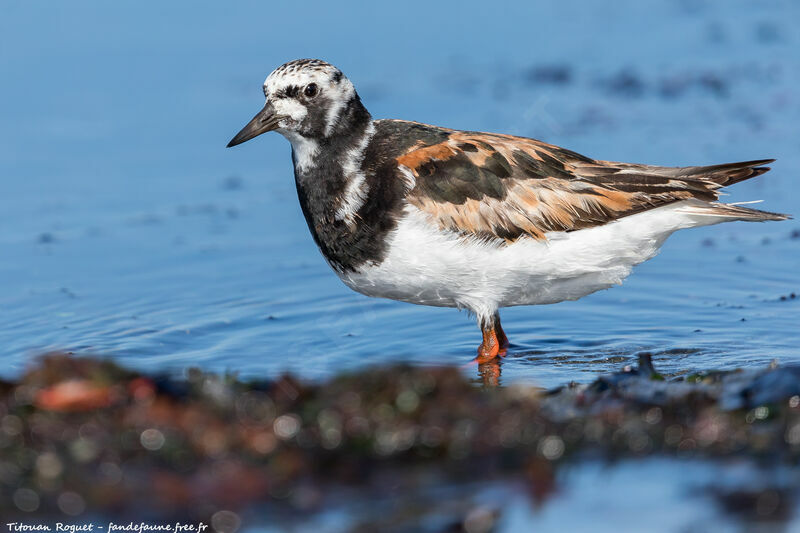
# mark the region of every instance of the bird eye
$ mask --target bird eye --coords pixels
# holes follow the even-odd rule
[[[309,98],[313,98],[317,94],[318,90],[318,86],[314,83],[310,83],[305,87],[304,92],[305,96]]]

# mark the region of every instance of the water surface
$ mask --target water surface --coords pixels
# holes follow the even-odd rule
[[[401,360],[421,364],[464,364],[470,360],[481,338],[472,318],[461,312],[366,298],[346,289],[330,271],[311,240],[295,197],[288,142],[273,134],[229,151],[224,144],[261,106],[260,82],[273,67],[295,57],[321,57],[340,66],[356,85],[372,115],[532,136],[602,159],[682,165],[777,157],[772,173],[731,189],[728,201],[765,200],[767,209],[797,214],[800,166],[800,29],[800,8],[792,1],[627,2],[600,7],[573,1],[490,9],[483,3],[459,3],[459,8],[410,2],[388,7],[338,3],[305,8],[249,2],[223,6],[183,1],[146,10],[132,5],[80,2],[58,5],[8,1],[0,26],[0,115],[0,376],[18,375],[34,354],[55,349],[106,354],[125,364],[152,371],[179,370],[189,365],[265,378],[287,371],[317,380],[346,369]],[[502,382],[525,381],[547,386],[592,379],[596,374],[632,362],[639,351],[651,351],[663,373],[800,361],[799,298],[800,226],[794,221],[764,224],[737,223],[682,232],[668,241],[659,257],[637,268],[625,285],[571,303],[504,310],[503,324],[514,346],[502,365]],[[410,14],[424,5],[429,27]]]

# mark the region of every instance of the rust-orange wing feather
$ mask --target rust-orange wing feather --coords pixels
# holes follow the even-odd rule
[[[543,240],[548,231],[573,231],[600,225],[649,209],[682,200],[696,199],[712,203],[718,198],[718,188],[764,173],[768,168],[762,166],[771,159],[705,167],[660,167],[594,160],[571,151],[531,139],[505,135],[437,129],[444,139],[431,145],[420,142],[404,151],[396,160],[399,172],[413,184],[407,196],[409,203],[417,207],[441,228],[475,236],[512,241],[524,235]]]

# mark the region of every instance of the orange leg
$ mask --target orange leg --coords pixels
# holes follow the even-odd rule
[[[477,358],[478,362],[485,362],[506,354],[509,342],[501,326],[499,314],[495,313],[491,319],[481,325],[483,340],[478,349],[478,354]]]

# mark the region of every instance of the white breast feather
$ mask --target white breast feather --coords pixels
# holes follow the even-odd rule
[[[407,206],[403,217],[389,238],[389,252],[381,264],[365,266],[360,272],[340,274],[344,282],[353,289],[368,295],[436,306],[468,308],[479,316],[489,316],[500,307],[552,303],[580,298],[593,292],[619,284],[628,276],[634,266],[655,256],[666,238],[676,230],[721,222],[727,219],[694,213],[690,210],[696,201],[685,201],[639,213],[602,226],[571,232],[549,232],[546,242],[524,237],[509,245],[458,235],[435,227],[423,212],[412,206]]]

